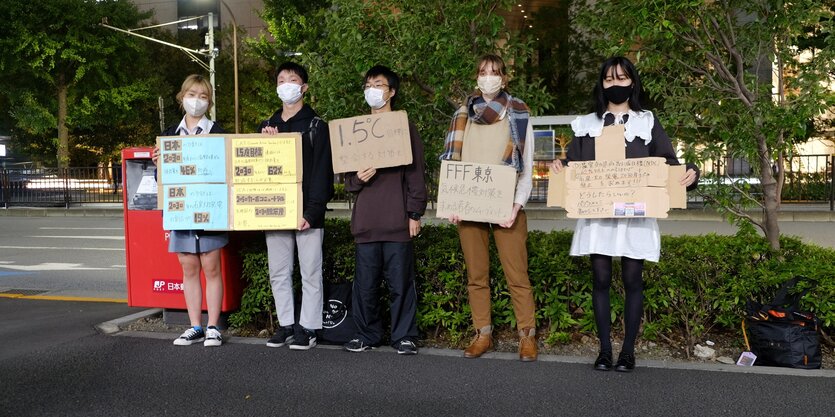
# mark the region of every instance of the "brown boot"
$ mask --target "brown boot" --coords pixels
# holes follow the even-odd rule
[[[469,346],[464,350],[464,358],[477,358],[483,355],[484,353],[493,349],[492,330],[492,326],[486,326],[481,329],[477,329],[476,337],[472,341]]]
[[[519,355],[520,361],[526,362],[535,361],[537,360],[537,342],[535,336],[535,328],[525,328],[519,331],[520,340],[519,345]]]

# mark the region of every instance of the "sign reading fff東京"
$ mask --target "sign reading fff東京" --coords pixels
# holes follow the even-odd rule
[[[334,173],[353,172],[368,168],[381,168],[412,164],[412,154],[407,113],[403,111],[394,111],[334,120],[329,122],[329,127]]]
[[[496,223],[503,223],[511,218],[517,175],[515,168],[509,166],[451,161],[442,161],[440,172],[437,202],[437,218],[448,218],[453,215],[457,215],[462,220]]]

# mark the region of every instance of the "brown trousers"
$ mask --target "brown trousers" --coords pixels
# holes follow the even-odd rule
[[[459,235],[467,269],[469,299],[475,328],[480,329],[491,324],[491,304],[489,268],[489,231],[492,229],[504,273],[507,280],[518,328],[522,329],[535,327],[535,306],[528,273],[526,241],[527,237],[527,222],[525,212],[520,210],[512,227],[504,228],[487,223],[462,221],[458,226]]]

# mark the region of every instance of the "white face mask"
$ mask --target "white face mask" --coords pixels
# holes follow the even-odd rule
[[[479,76],[477,80],[477,85],[482,94],[489,95],[493,95],[497,93],[501,90],[503,81],[501,76],[493,75],[489,75],[485,76]]]
[[[364,94],[367,104],[374,109],[379,109],[386,105],[387,100],[384,99],[384,90],[372,87],[371,87],[364,90]]]
[[[284,104],[293,104],[297,102],[301,99],[302,95],[301,89],[302,87],[301,85],[289,82],[285,82],[277,86],[276,90],[279,97]]]
[[[209,104],[207,100],[200,99],[195,97],[187,97],[183,99],[183,107],[187,114],[193,117],[199,117],[203,116],[206,112],[208,108]]]

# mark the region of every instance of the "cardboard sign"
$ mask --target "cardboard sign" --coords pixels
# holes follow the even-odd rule
[[[294,183],[290,184],[236,184],[231,187],[232,217],[232,230],[286,230],[297,229],[302,217],[302,196],[301,183]]]
[[[668,179],[667,190],[669,197],[670,208],[678,208],[687,209],[687,194],[686,187],[679,184],[680,179],[685,175],[686,169],[686,165],[677,165],[673,166],[668,166]]]
[[[163,185],[163,229],[168,230],[227,230],[229,222],[228,215],[228,189],[226,184],[177,184],[177,185]]]
[[[670,208],[686,208],[686,189],[677,182],[684,174],[685,166],[668,166],[663,158],[657,157],[616,160],[573,161],[558,174],[549,173],[549,186],[546,205],[550,207],[565,207],[568,218],[596,218],[645,217],[666,218]]]
[[[510,166],[451,161],[442,161],[440,172],[436,215],[440,218],[447,218],[453,215],[457,215],[463,220],[494,223],[503,223],[510,219],[512,211],[517,177],[516,169]]]
[[[332,152],[333,167],[335,173],[353,172],[368,168],[380,168],[412,164],[412,157],[410,137],[407,114],[403,111],[394,111],[360,116],[351,118],[332,120],[329,124],[330,139]]]
[[[283,133],[275,135],[230,135],[227,141],[227,151],[229,156],[228,175],[232,184],[294,183],[302,182],[302,174],[301,135],[297,133]]]
[[[221,136],[170,136],[157,138],[157,145],[160,151],[160,156],[158,160],[159,167],[157,177],[160,184],[226,183],[226,153],[225,138]]]
[[[566,189],[630,188],[655,186],[660,188],[667,185],[668,168],[663,157],[650,157],[648,158],[640,158],[613,160],[576,161],[571,163],[565,168],[566,174]]]
[[[669,207],[666,188],[662,187],[635,187],[633,188],[610,188],[588,189],[568,189],[565,198],[565,206],[568,218],[614,218],[645,217],[666,218]]]
[[[621,160],[626,159],[625,151],[626,147],[625,139],[625,125],[612,125],[603,128],[601,135],[594,139],[595,149],[595,160],[599,161],[608,160]]]

